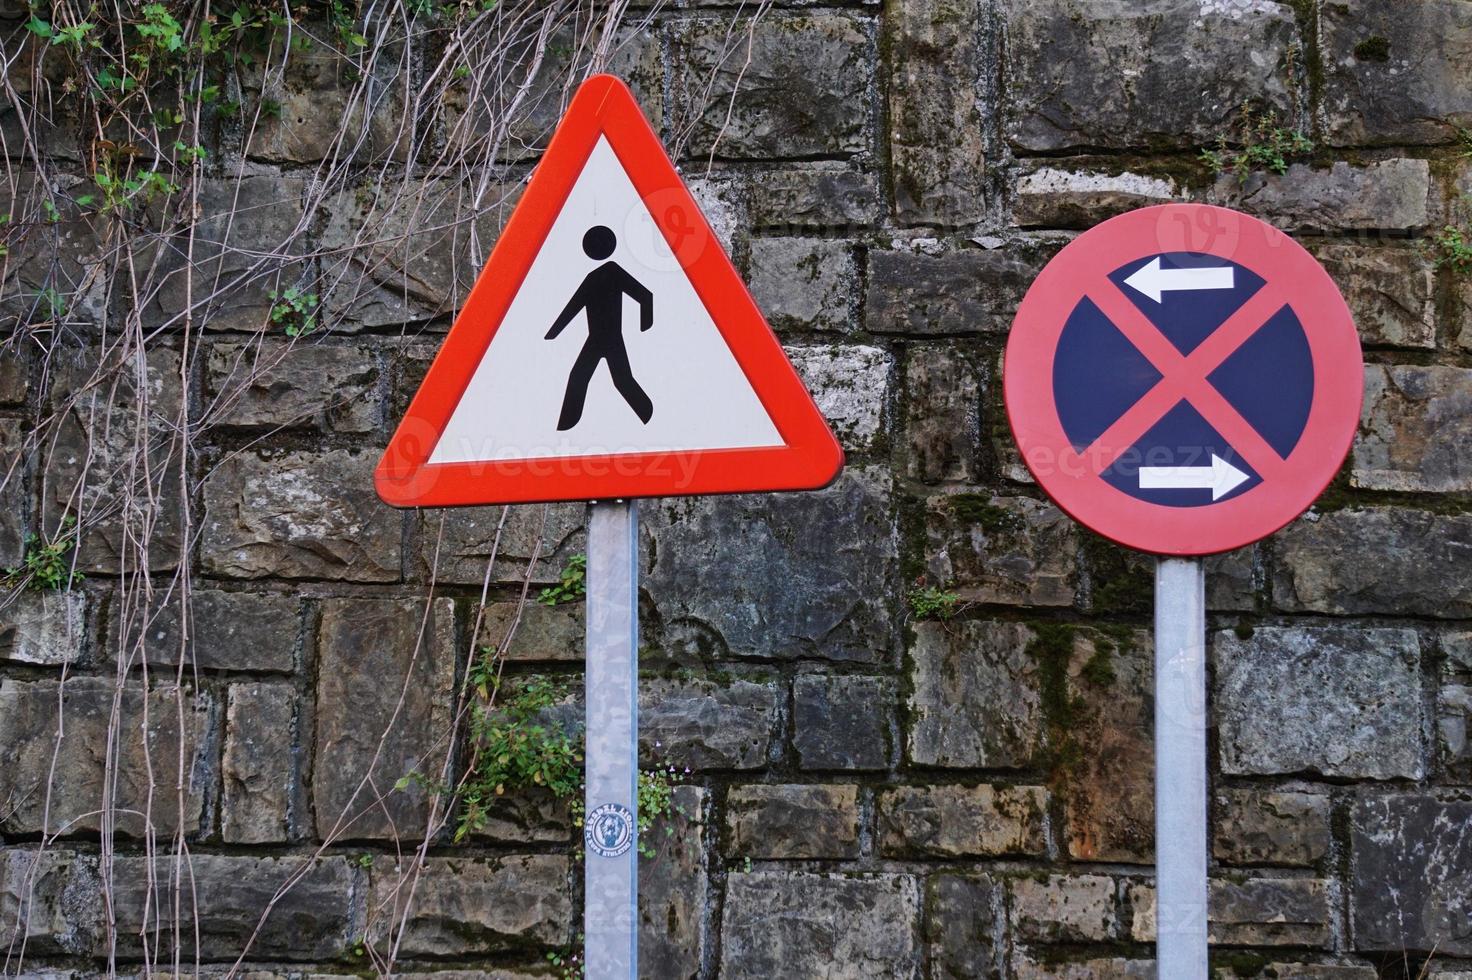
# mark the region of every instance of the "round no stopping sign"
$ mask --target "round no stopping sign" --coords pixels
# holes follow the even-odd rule
[[[1025,463],[1044,490],[1074,519],[1121,544],[1158,554],[1201,555],[1233,549],[1269,535],[1303,512],[1328,484],[1349,450],[1358,423],[1363,385],[1361,349],[1352,318],[1334,282],[1314,258],[1284,233],[1246,214],[1206,205],[1166,205],[1132,212],[1102,223],[1071,242],[1043,269],[1019,307],[1005,353],[1004,388],[1009,419]]]

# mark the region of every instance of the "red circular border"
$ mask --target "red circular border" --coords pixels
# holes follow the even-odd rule
[[[1017,310],[1004,359],[1004,393],[1010,424],[1025,463],[1043,489],[1074,519],[1122,545],[1162,555],[1204,555],[1235,549],[1274,533],[1308,508],[1328,484],[1348,454],[1359,420],[1363,391],[1362,353],[1353,319],[1336,285],[1317,260],[1284,233],[1247,214],[1207,205],[1173,204],[1136,210],[1104,222],[1071,241],[1038,275]],[[1227,501],[1196,507],[1174,507],[1146,502],[1127,495],[1082,465],[1067,465],[1077,457],[1058,417],[1052,386],[1054,356],[1065,322],[1088,289],[1117,288],[1105,277],[1131,261],[1172,250],[1205,253],[1236,262],[1283,289],[1308,338],[1315,380],[1314,396],[1304,432],[1278,475]]]

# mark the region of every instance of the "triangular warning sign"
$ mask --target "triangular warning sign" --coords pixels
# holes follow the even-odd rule
[[[582,84],[378,466],[374,479],[380,497],[394,506],[441,506],[812,489],[831,483],[843,464],[842,451],[624,83],[601,74]]]

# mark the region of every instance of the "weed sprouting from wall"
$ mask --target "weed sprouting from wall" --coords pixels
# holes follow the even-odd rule
[[[1315,148],[1313,141],[1302,130],[1284,125],[1272,110],[1256,111],[1248,104],[1240,110],[1235,132],[1230,136],[1221,137],[1216,148],[1202,151],[1200,159],[1218,175],[1234,175],[1240,182],[1245,182],[1252,173],[1265,170],[1280,175],[1285,174],[1292,162],[1307,157]]]
[[[1450,212],[1453,220],[1444,225],[1431,241],[1430,246],[1436,264],[1462,277],[1472,273],[1472,194],[1460,194]],[[1459,133],[1465,148],[1461,154],[1464,158],[1472,157],[1472,133],[1462,129]]]

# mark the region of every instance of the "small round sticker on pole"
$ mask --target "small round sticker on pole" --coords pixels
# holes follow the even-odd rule
[[[1005,354],[1004,387],[1009,419],[1024,461],[1043,489],[1074,519],[1123,545],[1163,555],[1203,555],[1234,549],[1271,534],[1307,509],[1332,479],[1349,450],[1359,420],[1363,383],[1360,343],[1349,310],[1326,270],[1290,237],[1254,217],[1218,207],[1182,203],[1138,210],[1101,223],[1066,246],[1033,282],[1017,313]]]
[[[631,848],[634,837],[634,824],[631,812],[625,806],[609,803],[596,807],[586,816],[584,832],[587,849],[596,856],[608,858],[621,856]]]

